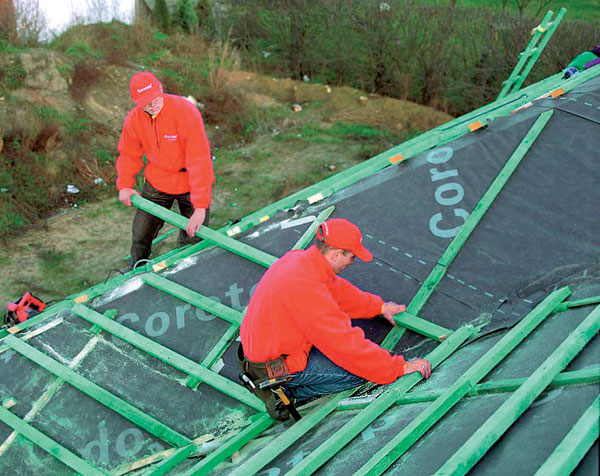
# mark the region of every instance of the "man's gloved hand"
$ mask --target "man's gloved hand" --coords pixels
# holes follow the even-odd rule
[[[386,302],[382,308],[382,315],[393,325],[397,325],[393,318],[394,315],[404,312],[406,312],[406,306],[398,304],[394,302]]]
[[[404,369],[404,375],[415,372],[420,372],[425,379],[429,378],[431,375],[431,365],[429,361],[420,358],[416,358],[409,361],[405,364]]]
[[[191,237],[195,236],[196,230],[197,232],[204,221],[206,216],[206,209],[196,208],[193,213],[189,220],[188,224],[186,228],[187,235]]]
[[[124,188],[119,191],[119,199],[124,205],[129,207],[132,206],[131,201],[131,196],[134,195],[141,195],[138,191],[132,188]]]

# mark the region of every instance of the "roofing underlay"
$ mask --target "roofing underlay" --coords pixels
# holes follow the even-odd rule
[[[0,330],[0,474],[5,475],[183,475],[233,475],[466,474],[598,474],[600,350],[600,226],[597,219],[600,200],[600,68],[592,68],[564,81],[560,73],[526,88],[502,96],[498,100],[252,214],[234,226],[217,231],[201,228],[202,243],[169,253],[132,272],[68,298],[16,327]],[[358,224],[375,259],[370,263],[356,263],[343,275],[361,288],[410,305],[393,329],[381,318],[354,321],[370,338],[397,353],[428,358],[436,369],[428,381],[412,373],[387,386],[370,386],[325,397],[303,406],[301,421],[273,422],[261,402],[239,384],[236,355],[238,327],[252,291],[266,267],[289,249],[307,246],[317,225],[328,216],[349,218]],[[187,220],[138,197],[135,204],[182,228]]]

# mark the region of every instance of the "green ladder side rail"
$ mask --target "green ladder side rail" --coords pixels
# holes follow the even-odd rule
[[[327,401],[302,418],[254,455],[245,463],[231,472],[229,476],[249,476],[259,471],[323,420],[328,415],[335,410],[340,401],[346,398],[353,393],[354,389],[350,389],[329,397]],[[479,330],[470,326],[465,326],[458,329],[426,356],[431,363],[432,367],[436,367],[453,353],[469,338]],[[412,373],[401,378],[389,386],[385,397],[377,400],[377,410],[383,411],[394,403],[397,398],[409,390],[421,380],[421,375]],[[357,428],[346,429],[347,424],[341,429],[351,431]],[[370,424],[364,420],[365,426]],[[341,430],[334,435],[340,434]]]
[[[271,426],[275,421],[269,415],[264,415],[259,419],[231,438],[220,447],[209,454],[200,462],[178,476],[203,476],[209,474],[216,466],[224,461],[245,445]]]
[[[228,306],[222,304],[184,286],[174,282],[162,276],[152,273],[148,273],[141,276],[142,281],[146,284],[165,293],[177,298],[196,307],[204,310],[218,317],[238,326],[241,325],[242,317],[242,313]]]
[[[514,94],[510,94],[502,100],[498,100],[431,130],[365,161],[269,205],[243,218],[237,225],[220,228],[219,233],[235,234],[246,230],[259,223],[262,217],[293,206],[299,201],[304,200],[316,193],[321,193],[321,188],[326,186],[337,191],[348,185],[390,166],[389,158],[402,154],[405,160],[470,132],[468,127],[461,127],[480,117],[492,119],[510,114],[513,110],[530,102],[558,88],[566,93],[600,74],[600,68],[590,68],[566,80],[562,80],[562,73],[558,73],[525,88]],[[70,308],[73,301],[83,295],[87,296],[88,300],[103,294],[129,278],[125,276],[116,276],[107,282],[93,286],[82,292],[77,293],[58,303],[51,306],[37,316],[11,328],[12,333],[19,332],[39,323],[44,319],[65,308]],[[165,261],[167,266],[193,253],[211,246],[206,240],[198,244],[168,253],[168,259],[163,255],[155,260]],[[7,329],[0,329],[0,339],[9,333]],[[452,132],[454,128],[461,129],[456,133]]]
[[[594,442],[598,438],[600,431],[600,396],[599,395],[588,408],[545,462],[533,476],[558,476],[572,473],[578,465]]]
[[[503,99],[507,94],[518,91],[541,54],[566,13],[566,8],[561,8],[557,14],[553,21],[551,21],[553,14],[551,10],[546,13],[539,26],[533,30],[533,35],[528,45],[524,51],[519,54],[519,59],[508,79],[503,82],[503,86],[496,100]]]
[[[137,408],[91,381],[75,372],[66,366],[49,357],[12,335],[5,338],[5,343],[17,352],[68,383],[72,386],[155,436],[177,447],[189,444],[191,440],[177,432],[158,420],[148,415],[143,411]]]
[[[439,284],[451,263],[493,202],[499,194],[521,161],[528,152],[533,144],[552,116],[554,110],[548,110],[541,114],[524,137],[504,166],[473,210],[470,215],[438,261],[436,265],[417,292],[409,304],[407,310],[411,314],[417,315]],[[404,329],[394,328],[383,341],[382,346],[386,348],[393,348],[402,336]]]
[[[72,309],[74,314],[93,324],[100,326],[104,330],[152,356],[190,376],[194,377],[223,393],[260,412],[266,411],[263,402],[240,385],[222,376],[203,367],[197,363],[146,337],[132,330],[121,324],[108,319],[101,314],[81,304],[76,304]]]
[[[600,382],[600,365],[575,371],[562,372],[550,383],[547,390],[577,385],[596,384]],[[512,393],[518,389],[526,380],[526,378],[515,378],[511,379],[496,380],[475,385],[465,395],[465,397],[476,397],[484,395],[507,393]],[[397,400],[396,405],[408,405],[420,403],[433,402],[443,394],[444,390],[438,390],[436,391],[421,391],[409,393],[403,396]],[[351,398],[345,401],[341,401],[338,406],[338,409],[343,411],[350,410],[358,410],[367,406],[377,396],[373,395],[366,398],[362,397]]]
[[[222,234],[205,226],[201,226],[199,230],[196,232],[196,236],[207,240],[221,248],[225,249],[265,267],[269,267],[277,258],[258,249]],[[189,220],[182,216],[172,211],[158,205],[138,195],[132,195],[132,204],[138,208],[159,218],[181,229],[186,229]]]
[[[67,449],[37,429],[13,414],[8,410],[0,406],[0,420],[4,423],[42,449],[72,469],[85,476],[106,476],[106,473],[96,468]]]
[[[466,474],[525,411],[550,383],[568,364],[595,335],[600,328],[600,306],[597,306],[588,316],[534,372],[519,389],[510,396],[499,408],[446,462],[435,474],[436,476],[449,475],[455,476]]]
[[[591,384],[595,384],[600,382],[600,365],[594,367],[586,368],[581,370],[565,372],[560,373],[548,386],[548,390],[569,386]],[[497,380],[478,384],[468,391],[465,397],[475,397],[485,395],[504,393],[512,393],[518,389],[526,380],[526,378],[515,378],[509,379]],[[397,405],[403,405],[435,401],[444,392],[440,391],[434,391],[432,392],[416,392],[406,395],[397,401]],[[359,407],[353,406],[349,407],[343,406],[344,409],[354,409]]]
[[[353,476],[380,475],[385,471],[464,397],[469,390],[486,376],[501,362],[535,329],[553,312],[557,305],[566,299],[571,293],[570,288],[563,288],[552,293],[505,335],[473,365],[465,372],[431,404],[379,450],[356,472]]]

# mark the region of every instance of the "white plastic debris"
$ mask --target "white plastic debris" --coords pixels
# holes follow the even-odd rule
[[[66,192],[72,194],[76,194],[80,192],[80,190],[75,186],[71,184],[68,184],[66,188]]]
[[[104,181],[102,177],[98,177],[94,179],[93,183],[97,185],[104,183]]]

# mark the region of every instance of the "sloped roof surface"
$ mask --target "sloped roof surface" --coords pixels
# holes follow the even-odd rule
[[[0,409],[0,475],[135,474],[327,474],[452,474],[534,474],[548,459],[556,472],[554,448],[583,440],[563,453],[576,474],[598,474],[597,416],[600,370],[600,345],[596,334],[600,325],[600,228],[597,211],[600,200],[600,76],[591,70],[565,82],[556,76],[439,128],[247,218],[227,233],[208,232],[203,243],[164,256],[139,271],[76,295],[27,323],[0,335],[0,398],[17,402]],[[323,211],[356,221],[376,259],[370,263],[357,263],[343,274],[352,282],[387,299],[411,304],[405,326],[393,329],[383,320],[355,321],[370,338],[407,357],[426,356],[437,366],[430,380],[422,383],[414,373],[387,387],[367,388],[357,397],[348,392],[308,404],[301,421],[276,424],[262,412],[262,403],[237,383],[236,337],[244,306],[267,265],[298,243]],[[582,425],[568,433],[583,414]],[[177,224],[179,218],[172,213],[165,216]]]

